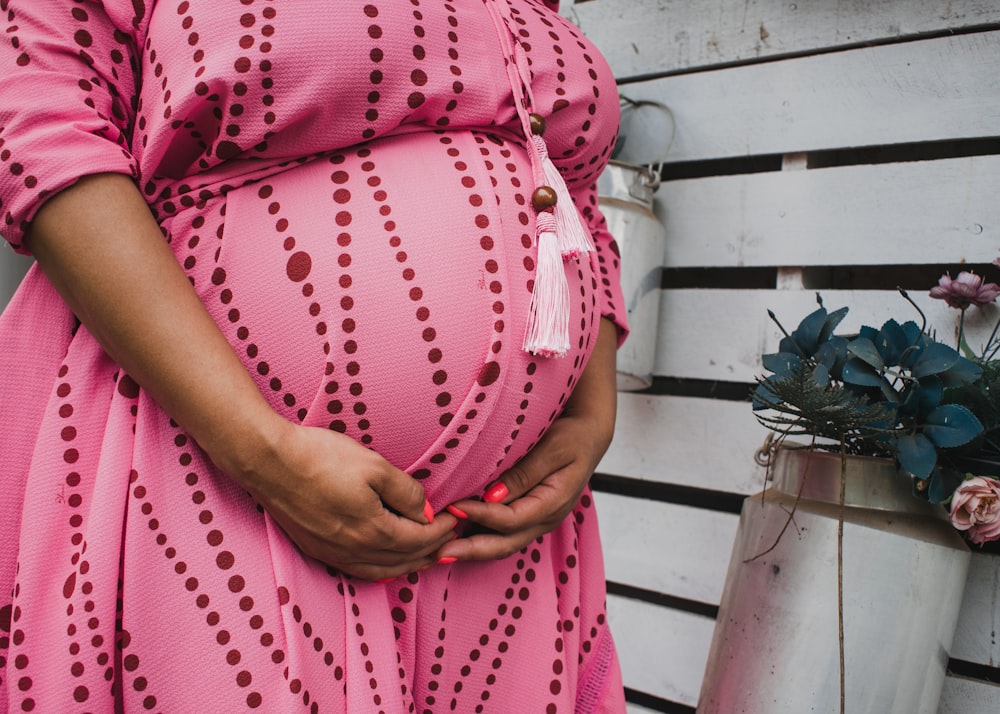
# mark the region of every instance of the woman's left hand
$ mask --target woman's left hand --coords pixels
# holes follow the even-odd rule
[[[595,468],[611,443],[616,415],[615,354],[618,328],[611,321],[602,319],[595,349],[561,417],[554,422],[540,442],[520,461],[487,488],[482,501],[464,500],[455,503],[449,510],[453,515],[467,517],[469,521],[485,529],[446,544],[437,554],[442,559],[471,560],[492,560],[504,558],[524,548],[533,540],[557,527],[576,505]]]

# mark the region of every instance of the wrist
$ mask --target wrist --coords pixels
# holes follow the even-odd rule
[[[260,480],[262,475],[271,471],[266,465],[274,463],[281,445],[287,442],[290,430],[295,426],[274,412],[262,399],[261,403],[248,410],[233,410],[234,417],[229,419],[223,418],[215,422],[207,433],[196,439],[215,465],[241,486],[255,492],[261,485]]]

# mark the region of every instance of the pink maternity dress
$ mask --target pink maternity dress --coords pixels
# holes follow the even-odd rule
[[[102,2],[0,0],[6,28],[0,44],[0,212],[3,235],[16,249],[43,200],[87,173],[116,172],[135,177],[192,284],[272,405],[289,420],[345,432],[421,480],[435,509],[476,494],[532,447],[559,413],[586,363],[602,315],[622,322],[617,255],[597,210],[594,185],[616,136],[618,106],[613,76],[593,46],[543,0],[106,0]],[[624,705],[616,655],[605,617],[603,569],[594,510],[589,492],[559,528],[502,562],[446,564],[384,584],[354,580],[303,556],[278,528],[102,350],[37,270],[32,270],[0,321],[0,703],[12,712],[460,712],[622,712]],[[538,173],[522,129],[527,108],[547,118],[546,143],[595,242],[596,251],[563,263],[570,290],[568,355],[552,359],[522,349],[537,260],[532,195]],[[530,87],[512,80],[509,45],[519,47]]]

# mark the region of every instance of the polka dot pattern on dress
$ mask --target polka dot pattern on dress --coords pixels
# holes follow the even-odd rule
[[[601,221],[592,186],[614,142],[617,108],[613,76],[590,44],[542,0],[505,0],[530,66],[533,103],[546,120],[549,150],[594,234],[597,253],[566,266],[571,300],[571,351],[562,361],[533,357],[520,348],[537,265],[532,208],[533,170],[505,75],[499,37],[481,2],[367,0],[336,16],[290,0],[127,2],[52,4],[0,0],[8,22],[0,58],[5,84],[19,100],[17,115],[0,119],[0,230],[15,246],[42,200],[88,173],[114,172],[134,177],[181,268],[268,403],[291,423],[344,433],[419,479],[435,510],[481,491],[536,444],[560,413],[581,375],[601,317],[621,314],[617,252]],[[571,711],[588,667],[607,638],[596,524],[588,495],[557,529],[500,563],[442,565],[383,584],[365,583],[304,557],[270,516],[126,375],[47,293],[30,295],[63,322],[30,351],[0,323],[0,340],[35,356],[33,382],[2,387],[39,420],[37,462],[20,439],[0,454],[0,468],[23,487],[25,506],[0,505],[0,518],[31,516],[31,543],[0,544],[4,564],[18,562],[0,580],[0,684],[14,711],[349,711]],[[51,63],[67,83],[42,90],[30,71]],[[54,91],[68,98],[59,119],[37,97]]]

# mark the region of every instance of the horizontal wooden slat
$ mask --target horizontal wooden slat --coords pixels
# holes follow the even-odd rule
[[[945,681],[940,701],[939,714],[996,714],[1000,707],[1000,684],[993,683],[960,677],[948,676]]]
[[[596,493],[594,497],[601,525],[606,573],[611,581],[714,605],[719,603],[738,522],[738,515],[719,513],[672,504],[651,502],[607,493]]]
[[[626,686],[668,700],[694,706],[699,692],[715,621],[708,618],[616,596],[608,596],[608,614],[610,626],[615,638]]]
[[[816,308],[815,291],[773,290],[684,289],[662,291],[654,374],[662,376],[752,383],[761,372],[760,359],[762,354],[775,351],[782,336],[780,331],[768,317],[767,310],[771,308],[788,331],[794,330],[800,320]],[[847,305],[850,310],[837,332],[845,334],[855,331],[863,324],[879,327],[888,319],[921,321],[917,312],[895,291],[830,291],[821,291],[824,304],[830,311]],[[925,313],[939,340],[954,345],[957,331],[959,312],[941,301],[930,298],[927,291],[910,291],[910,295]],[[988,336],[1000,314],[1000,306],[969,309],[966,316],[966,331],[969,344],[977,351]],[[986,278],[1000,281],[1000,270]],[[653,433],[662,426],[650,425],[645,428]],[[991,246],[988,259],[992,260],[996,250]],[[951,260],[956,263],[959,256],[957,250]]]
[[[755,421],[748,403],[718,401],[709,399],[655,396],[623,393],[619,395],[618,420],[614,442],[598,468],[603,473],[720,491],[748,494],[760,491],[764,483],[764,471],[753,462],[753,453],[760,445],[767,431]]]
[[[666,229],[666,265],[672,267],[715,267],[922,264],[949,262],[989,262],[997,256],[1000,232],[1000,159],[997,155],[932,161],[841,167],[680,180],[667,183],[659,190],[660,210]]]
[[[1000,631],[1000,556],[974,553],[965,592],[960,616],[951,652],[952,657],[979,664],[1000,668],[1000,645],[997,641],[997,635]],[[1000,710],[1000,699],[998,699],[994,712]]]
[[[996,136],[1000,111],[1000,77],[992,69],[1000,60],[1000,33],[984,32],[798,58],[745,67],[733,67],[620,85],[621,93],[633,99],[655,101],[667,105],[674,115],[675,133],[666,161],[677,162],[756,155]],[[647,163],[658,157],[636,155],[636,147],[661,153],[664,142],[653,133],[665,133],[663,121],[649,121],[647,129],[635,125],[626,118],[623,125],[625,160]],[[851,8],[876,3],[852,3]]]
[[[743,0],[716,0],[693,2],[686,0],[600,0],[574,4],[562,2],[562,13],[571,19],[601,48],[618,77],[622,77],[688,70],[695,68],[826,49],[971,27],[1000,21],[1000,6],[980,0],[897,0],[872,3],[847,3],[824,0],[762,0],[750,3]]]

